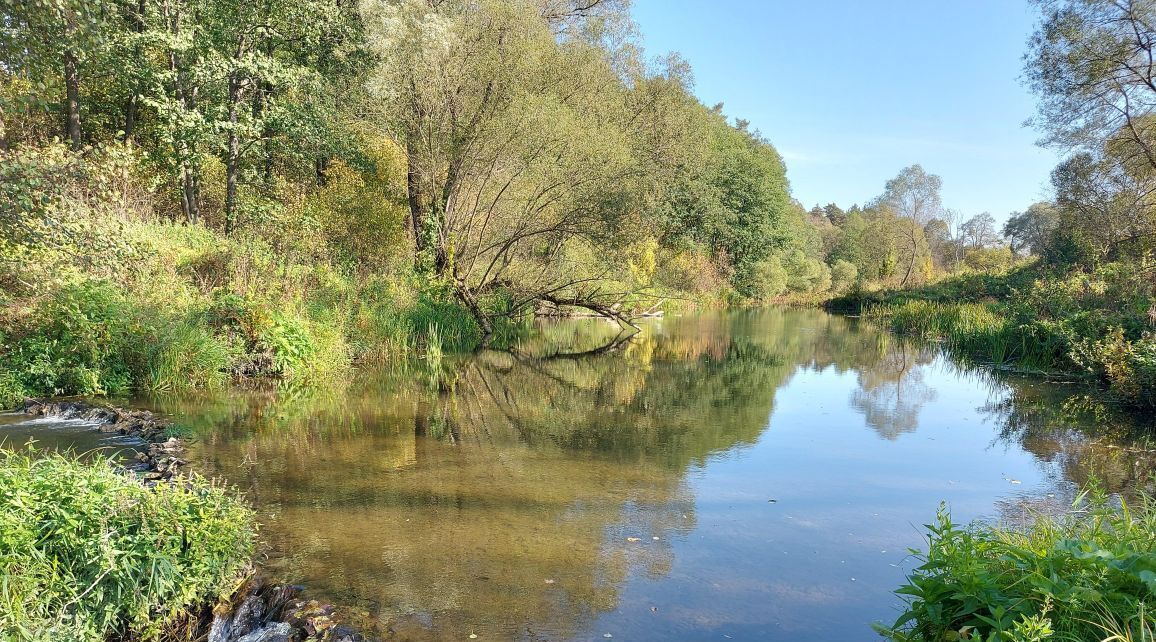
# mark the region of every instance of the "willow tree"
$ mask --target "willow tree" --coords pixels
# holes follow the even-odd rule
[[[490,294],[502,293],[508,314],[542,302],[586,308],[627,321],[616,309],[630,291],[606,285],[626,266],[606,258],[637,235],[643,203],[656,175],[652,112],[662,96],[640,100],[637,92],[653,87],[641,73],[629,85],[615,65],[616,57],[586,28],[561,29],[546,11],[558,4],[518,0],[364,0],[362,7],[372,49],[382,61],[370,88],[385,103],[382,113],[408,155],[407,191],[416,262],[420,269],[450,282],[461,301],[471,309],[487,336],[492,330],[491,313],[481,301]],[[586,21],[588,13],[575,10],[558,19]]]
[[[1040,26],[1031,39],[1025,61],[1025,74],[1029,86],[1039,98],[1039,114],[1035,124],[1047,134],[1043,142],[1066,150],[1079,149],[1096,153],[1106,140],[1124,137],[1131,143],[1127,148],[1151,169],[1156,171],[1156,122],[1149,117],[1156,109],[1156,0],[1034,0],[1044,14]]]

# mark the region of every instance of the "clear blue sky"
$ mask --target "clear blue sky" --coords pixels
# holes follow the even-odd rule
[[[697,95],[707,105],[723,102],[728,116],[746,118],[778,148],[786,162],[794,196],[808,208],[817,203],[860,204],[880,194],[886,180],[914,162],[943,178],[943,202],[968,217],[987,210],[999,220],[1047,196],[1049,173],[1060,157],[1034,145],[1039,133],[1022,125],[1034,113],[1034,98],[1020,82],[1022,57],[1037,17],[1026,0],[712,0],[634,0],[634,14],[650,57],[677,50],[694,68]]]

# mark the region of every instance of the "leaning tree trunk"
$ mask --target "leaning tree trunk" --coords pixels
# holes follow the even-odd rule
[[[908,235],[911,243],[911,258],[905,275],[900,285],[901,288],[906,286],[913,273],[918,257],[918,242],[914,230],[910,230]]]
[[[482,331],[482,346],[485,347],[491,343],[494,333],[494,327],[491,319],[485,314],[473,292],[463,283],[459,281],[455,289],[456,294],[458,298],[469,310]]]

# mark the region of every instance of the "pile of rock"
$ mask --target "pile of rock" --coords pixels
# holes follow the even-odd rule
[[[350,628],[336,624],[332,618],[334,607],[313,601],[305,601],[294,599],[300,594],[300,587],[283,585],[267,584],[257,577],[245,590],[238,592],[230,611],[215,613],[206,642],[298,642],[313,641],[338,642],[365,642],[365,638]]]
[[[97,423],[102,432],[138,437],[150,442],[160,439],[170,424],[148,410],[131,410],[109,406],[101,406],[79,401],[53,401],[30,399],[25,401],[24,412],[29,415],[63,419],[78,419]]]
[[[137,438],[147,442],[147,449],[137,454],[135,463],[130,467],[142,474],[145,481],[160,481],[172,479],[187,463],[182,456],[185,449],[179,438],[165,436],[172,423],[147,410],[133,410],[109,406],[102,406],[74,400],[56,401],[30,399],[25,401],[24,412],[29,415],[57,419],[77,419],[94,423],[101,432]]]

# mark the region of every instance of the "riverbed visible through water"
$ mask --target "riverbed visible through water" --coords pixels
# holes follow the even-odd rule
[[[812,310],[768,309],[675,316],[648,322],[641,334],[611,350],[598,350],[617,330],[599,319],[552,323],[511,351],[489,351],[425,366],[381,372],[357,370],[341,389],[291,388],[152,398],[135,402],[168,414],[192,435],[192,468],[237,486],[258,509],[267,550],[262,563],[273,579],[303,584],[308,597],[339,604],[344,615],[392,640],[872,640],[871,621],[893,622],[902,604],[892,593],[915,564],[907,549],[924,546],[924,529],[943,500],[957,521],[1021,518],[1032,509],[1058,510],[1092,477],[1112,493],[1147,489],[1156,458],[1140,438],[1154,428],[1152,419],[1123,416],[1085,388],[960,367],[933,345],[909,343],[856,320]],[[0,434],[10,446],[33,435],[45,446],[124,448],[74,424],[30,423],[0,416]]]

